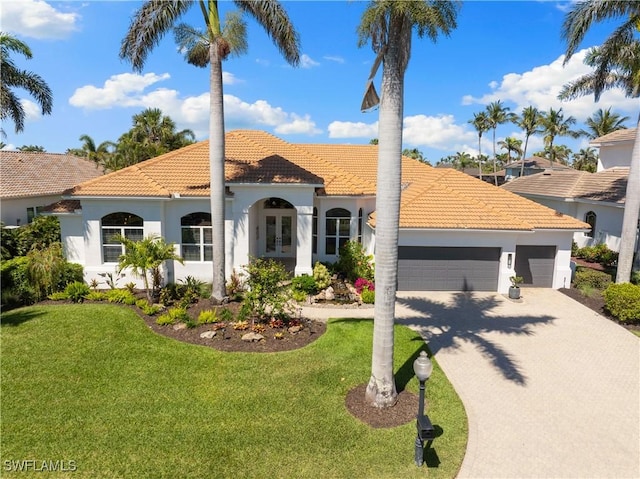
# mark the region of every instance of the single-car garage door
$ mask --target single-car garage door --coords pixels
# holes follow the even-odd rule
[[[522,284],[525,286],[546,287],[552,287],[556,250],[556,246],[516,246],[515,272],[517,276],[521,276],[524,280]]]
[[[500,248],[441,247],[418,247],[400,246],[398,256],[398,289],[403,291],[497,291],[500,256],[501,252]]]

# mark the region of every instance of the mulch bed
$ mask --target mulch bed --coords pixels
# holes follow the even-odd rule
[[[374,407],[365,402],[365,393],[367,384],[362,384],[350,390],[347,395],[345,404],[348,410],[353,416],[374,428],[386,428],[399,426],[416,420],[419,399],[417,395],[405,390],[399,392],[397,402],[393,407],[382,409]]]

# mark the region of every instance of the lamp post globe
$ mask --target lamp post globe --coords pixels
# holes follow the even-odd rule
[[[420,382],[426,381],[430,376],[432,372],[433,368],[431,361],[427,355],[425,351],[421,351],[420,355],[416,359],[413,364],[414,373]]]

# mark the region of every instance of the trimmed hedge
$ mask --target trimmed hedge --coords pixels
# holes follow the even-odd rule
[[[634,285],[630,283],[622,283],[620,284],[612,284],[605,290],[603,294],[605,301],[605,308],[618,320],[624,322],[636,322],[640,321],[640,286]]]
[[[606,289],[612,282],[611,274],[587,268],[578,270],[575,274],[574,283],[576,288],[580,289],[586,286],[602,290]]]

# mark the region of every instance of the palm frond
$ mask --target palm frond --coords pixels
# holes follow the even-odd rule
[[[227,41],[231,55],[236,56],[242,55],[248,51],[247,32],[247,25],[240,12],[228,12],[225,17],[222,33],[223,38]]]

